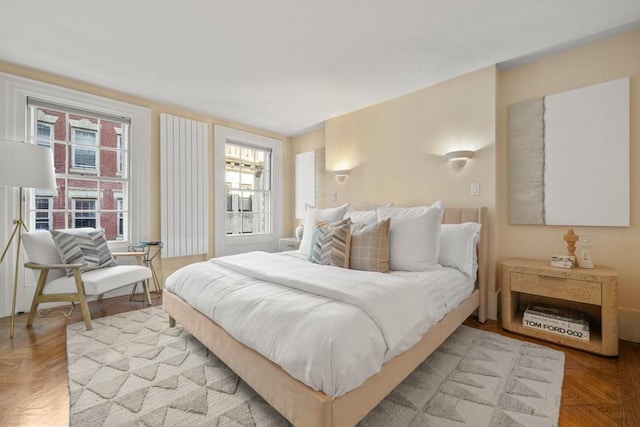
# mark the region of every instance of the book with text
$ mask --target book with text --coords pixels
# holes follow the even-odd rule
[[[587,341],[590,340],[590,332],[588,319],[584,314],[576,311],[543,306],[529,305],[523,315],[523,325],[531,328],[543,330],[552,333]]]

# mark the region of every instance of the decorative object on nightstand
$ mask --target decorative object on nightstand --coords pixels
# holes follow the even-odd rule
[[[580,266],[583,268],[590,268],[590,269],[594,268],[593,260],[592,260],[590,251],[591,247],[591,234],[585,233],[579,233],[580,241],[580,252],[579,256],[580,260]]]
[[[301,240],[303,235],[304,230],[304,226],[301,224],[300,224],[296,227],[295,232],[295,237],[299,240]]]
[[[279,241],[279,251],[287,251],[298,250],[301,242],[297,237],[289,237],[285,238],[280,238]]]
[[[574,258],[570,256],[566,255],[553,255],[551,258],[551,266],[553,267],[564,268],[569,268],[569,269],[574,267]]]
[[[567,233],[567,234],[563,236],[563,240],[567,242],[567,249],[570,257],[574,258],[574,266],[579,267],[578,259],[575,254],[576,247],[575,244],[579,240],[579,236],[575,234],[573,228],[570,228]]]
[[[603,355],[614,356],[618,354],[617,309],[617,272],[612,267],[596,266],[592,269],[562,269],[549,266],[547,261],[524,259],[508,259],[502,262],[502,325],[504,329],[556,343]],[[523,325],[524,314],[529,305],[552,307],[556,309],[581,313],[589,320],[589,341],[563,333],[553,332]]]

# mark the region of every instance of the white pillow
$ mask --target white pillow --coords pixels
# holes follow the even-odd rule
[[[458,269],[471,277],[475,280],[477,269],[477,255],[476,248],[480,235],[481,225],[477,223],[471,223],[453,224],[442,224],[440,234],[440,242],[439,263],[444,266],[453,267]]]
[[[442,200],[430,206],[422,206],[409,208],[391,207],[381,207],[376,210],[379,221],[391,217],[390,232],[390,270],[415,271],[427,271],[441,268],[438,261],[441,222],[444,209]]]
[[[337,207],[321,209],[307,206],[303,230],[303,234],[299,248],[299,252],[310,258],[314,234],[313,232],[316,221],[319,221],[329,223],[342,220],[345,212],[349,204],[345,204]]]
[[[394,202],[390,202],[383,205],[374,204],[372,209],[362,210],[357,210],[348,208],[344,215],[343,219],[350,218],[353,225],[352,230],[359,225],[369,225],[377,223],[378,221],[376,210],[379,207],[392,207]]]
[[[358,224],[369,225],[378,222],[376,210],[359,210],[347,209],[342,219],[350,218],[353,224]]]

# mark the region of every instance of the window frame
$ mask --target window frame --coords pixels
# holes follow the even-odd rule
[[[272,214],[273,203],[271,181],[261,188],[253,188],[254,183],[247,183],[242,180],[246,175],[257,176],[271,176],[271,169],[273,165],[272,152],[271,147],[251,145],[228,140],[225,144],[225,190],[228,194],[226,196],[225,233],[230,236],[250,234],[254,235],[271,234],[272,221],[266,221]],[[268,165],[264,164],[260,175],[254,174],[257,166],[255,155],[260,151],[268,161]],[[251,224],[256,220],[265,220],[265,228],[269,230],[264,232],[253,232],[257,228],[261,228],[258,224],[245,228],[247,218],[251,218]],[[259,201],[254,205],[254,199],[259,200],[261,195],[266,199],[268,207],[263,210],[253,210],[254,206],[260,205]],[[237,157],[231,154],[232,158],[229,162],[228,145],[235,146],[240,153]],[[246,149],[254,153],[253,160],[242,156]],[[231,218],[235,219],[231,224],[227,223]],[[238,184],[233,188],[232,181]],[[228,180],[230,176],[236,179]],[[246,173],[253,170],[252,174]]]
[[[129,118],[110,116],[90,110],[82,110],[67,105],[48,103],[35,99],[28,98],[28,110],[27,117],[29,125],[27,135],[29,142],[40,143],[45,139],[38,139],[38,133],[42,128],[42,121],[58,123],[60,127],[53,129],[55,134],[60,134],[60,139],[53,138],[53,142],[58,149],[53,149],[54,159],[57,165],[56,177],[59,188],[55,190],[34,189],[35,197],[51,195],[55,198],[52,210],[54,221],[52,227],[62,228],[95,227],[104,228],[110,241],[129,241],[129,229],[117,228],[122,222],[123,215],[119,215],[115,206],[116,193],[121,199],[130,187],[129,173],[118,174],[115,170],[102,170],[104,155],[113,153],[114,157],[107,157],[107,165],[116,169],[118,139],[113,136],[129,137],[131,126]],[[93,209],[96,213],[89,223],[78,224],[84,222],[73,212],[78,210],[75,198],[91,198],[96,200]],[[76,159],[67,158],[77,154],[79,148],[87,148],[93,152],[93,156],[89,155],[89,162],[78,165]],[[31,211],[27,213],[35,221],[36,212]],[[56,198],[60,191],[66,194],[64,198]],[[63,224],[54,220],[61,214]],[[103,141],[103,135],[112,136]],[[51,132],[43,132],[49,136]],[[107,128],[106,134],[101,133]]]
[[[278,240],[281,236],[283,227],[283,170],[284,166],[283,147],[283,141],[218,125],[214,125],[214,156],[215,213],[215,256],[219,256],[255,250],[276,251],[278,247]],[[226,146],[227,142],[271,150],[271,224],[270,233],[227,235],[225,218],[227,210],[226,183]]]

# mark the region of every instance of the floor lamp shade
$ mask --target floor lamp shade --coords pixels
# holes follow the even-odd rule
[[[0,186],[19,187],[19,217],[13,221],[14,227],[10,237],[0,259],[1,264],[4,260],[14,240],[18,243],[15,258],[15,264],[11,316],[10,337],[13,337],[15,324],[16,302],[20,261],[21,240],[23,231],[28,231],[23,218],[24,205],[23,188],[56,189],[55,171],[52,151],[50,148],[26,143],[0,140]]]
[[[0,185],[5,186],[46,189],[55,189],[56,185],[53,155],[51,148],[26,143],[5,141],[0,141]]]

